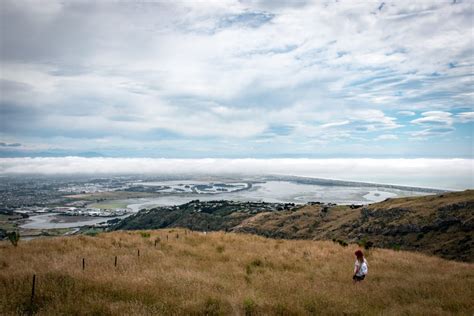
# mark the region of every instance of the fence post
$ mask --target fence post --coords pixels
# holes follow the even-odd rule
[[[82,268],[84,272],[85,269],[85,258],[82,258]]]
[[[156,238],[154,242],[154,246],[156,249],[157,242]]]
[[[117,256],[115,256],[114,266],[117,267]]]
[[[137,256],[140,257],[140,251],[141,250],[137,249]]]
[[[35,292],[36,279],[36,275],[34,274],[33,273],[32,288],[31,297],[30,302],[29,315],[33,315],[33,307]]]

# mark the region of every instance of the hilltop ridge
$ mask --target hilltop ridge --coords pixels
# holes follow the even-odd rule
[[[315,202],[304,205],[268,203],[255,203],[223,201],[200,202],[196,201],[174,207],[161,207],[140,212],[114,225],[111,229],[154,229],[172,227],[184,227],[195,230],[223,230],[250,233],[276,238],[295,239],[334,240],[372,245],[378,247],[397,249],[414,250],[450,259],[474,262],[474,189],[461,192],[453,192],[417,197],[393,198],[366,206],[326,204]]]

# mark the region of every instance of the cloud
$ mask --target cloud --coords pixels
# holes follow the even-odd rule
[[[442,188],[465,189],[473,187],[472,170],[474,163],[473,159],[154,159],[92,158],[67,157],[63,158],[0,158],[0,175],[15,174],[73,174],[77,173],[98,175],[103,174],[146,174],[177,175],[188,174],[199,175],[244,174],[248,175],[279,174],[347,180]]]
[[[321,125],[321,128],[325,129],[326,128],[338,127],[346,125],[347,125],[351,122],[348,120],[344,120],[346,121],[334,122],[328,123]]]
[[[245,27],[257,28],[271,21],[276,15],[266,12],[260,12],[256,11],[252,12],[244,12],[239,14],[224,16],[226,17],[221,18],[218,24],[221,28],[238,26]]]
[[[423,138],[424,137],[438,136],[447,134],[453,132],[455,129],[452,127],[431,127],[419,131],[413,132],[411,134],[412,136],[417,137]]]
[[[461,123],[465,123],[472,122],[474,121],[474,112],[461,112],[456,115],[456,119],[460,121]]]
[[[429,112],[424,112],[421,114],[423,117],[411,121],[411,123],[421,125],[440,125],[440,126],[444,125],[451,126],[453,123],[453,118],[451,113],[442,111],[427,111]]]
[[[19,147],[22,145],[19,143],[12,143],[0,142],[0,147]]]
[[[398,138],[398,136],[397,135],[389,134],[384,134],[382,135],[381,135],[375,138],[375,140],[397,140]]]
[[[455,120],[451,112],[437,111],[430,111],[421,113],[422,117],[411,121],[412,124],[423,126],[424,128],[423,130],[417,131],[411,133],[412,136],[421,138],[428,137],[440,136],[448,134],[453,132],[456,130],[453,126]]]
[[[180,156],[196,150],[209,150],[206,155],[213,156],[216,146],[230,155],[238,146],[245,145],[246,156],[258,156],[261,150],[248,144],[266,142],[268,154],[285,148],[287,155],[314,150],[314,144],[325,145],[327,151],[354,154],[341,149],[387,133],[398,136],[412,131],[406,123],[406,118],[424,112],[411,123],[423,127],[423,133],[437,137],[446,134],[432,128],[438,120],[445,130],[461,135],[455,124],[472,121],[469,114],[454,114],[449,118],[428,112],[460,113],[472,102],[473,39],[464,32],[471,27],[473,7],[468,3],[398,1],[385,3],[300,1],[284,3],[280,1],[133,2],[87,1],[52,1],[39,5],[34,2],[4,0],[0,16],[3,24],[10,26],[0,29],[2,52],[0,63],[0,137],[16,142],[45,144],[55,142],[54,146],[71,147],[71,152],[95,150],[96,140],[115,138],[114,146],[133,154],[137,152]]]

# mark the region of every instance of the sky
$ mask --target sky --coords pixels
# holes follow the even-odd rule
[[[215,158],[355,158],[428,158],[432,159],[473,158],[473,129],[474,1],[267,1],[263,0],[175,1],[35,1],[1,0],[0,5],[0,157],[49,157],[80,156],[84,157]]]

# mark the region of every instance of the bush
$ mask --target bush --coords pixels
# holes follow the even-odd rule
[[[84,236],[85,235],[89,236],[94,237],[98,235],[99,231],[95,229],[88,229],[88,230],[84,232]]]
[[[140,232],[140,235],[144,238],[149,238],[150,237],[150,233],[146,232]]]
[[[368,242],[366,238],[364,238],[358,242],[358,244],[359,246],[364,248],[364,249],[368,250],[373,247],[373,242],[369,241]]]
[[[255,259],[249,264],[254,267],[259,267],[263,266],[263,261],[260,259]]]
[[[15,232],[8,232],[7,235],[8,238],[14,247],[17,247],[18,243],[18,242],[20,239],[20,233],[17,231],[13,231]]]
[[[246,274],[249,275],[252,273],[254,268],[258,267],[262,267],[264,266],[264,262],[260,259],[255,259],[250,262],[250,263],[246,265]]]
[[[250,298],[245,298],[243,302],[244,312],[246,316],[254,315],[255,314],[256,306],[255,302]]]
[[[336,242],[340,245],[344,247],[347,247],[348,245],[348,243],[346,241],[337,239]]]
[[[316,303],[313,301],[307,301],[304,305],[305,310],[311,315],[318,315],[318,309]]]

